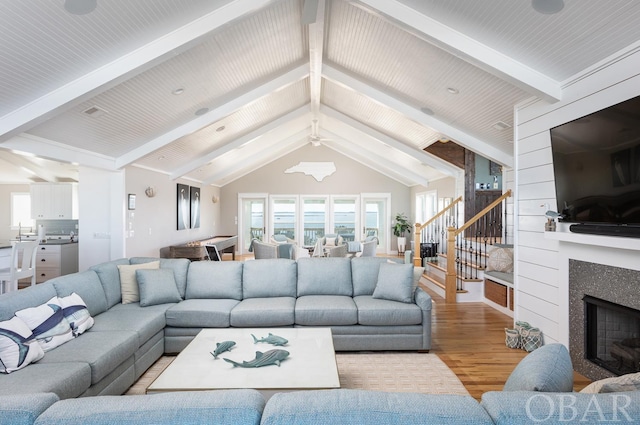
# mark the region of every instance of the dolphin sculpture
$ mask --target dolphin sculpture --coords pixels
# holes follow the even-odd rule
[[[226,362],[231,363],[235,367],[252,368],[256,368],[276,364],[274,365],[280,366],[280,363],[288,357],[290,353],[288,351],[280,349],[274,349],[264,352],[256,351],[256,355],[255,359],[248,361],[243,361],[242,363],[236,362],[227,358],[223,358]]]
[[[263,342],[274,345],[275,346],[283,346],[288,343],[288,340],[282,337],[269,333],[268,336],[260,339],[257,339],[252,333],[251,336],[252,336],[254,340],[254,344],[261,342]]]
[[[212,352],[211,353],[215,359],[222,353],[228,351],[230,351],[232,347],[236,345],[236,342],[232,341],[224,341],[216,344],[216,349]]]

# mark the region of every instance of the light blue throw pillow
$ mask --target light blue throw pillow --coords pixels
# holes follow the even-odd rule
[[[545,345],[528,354],[525,358],[521,360],[509,377],[504,386],[503,391],[528,391],[551,392],[569,392],[573,391],[573,368],[568,350],[564,345],[557,343]]]
[[[140,306],[143,307],[167,303],[174,303],[182,300],[175,281],[174,273],[172,269],[164,269],[142,269],[136,270],[136,277],[138,284],[140,296]]]
[[[374,298],[409,303],[413,303],[413,293],[415,289],[413,284],[414,280],[413,276],[414,268],[412,264],[402,264],[382,263],[379,268],[377,284],[372,296]]]

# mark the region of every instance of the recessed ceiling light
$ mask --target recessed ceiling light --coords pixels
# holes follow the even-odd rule
[[[92,12],[96,9],[97,5],[97,0],[65,0],[64,7],[66,11],[72,14],[77,15],[84,15]]]
[[[422,107],[420,110],[424,113],[428,115],[434,115],[434,111],[431,109],[427,107]]]
[[[209,112],[209,108],[206,107],[198,109],[195,113],[196,116],[200,116],[205,114]]]
[[[182,95],[180,94],[184,93],[185,89],[183,88],[178,88],[174,90],[173,89],[172,94],[177,95]]]
[[[564,7],[564,0],[532,0],[531,4],[533,9],[539,13],[548,15],[557,13],[561,11]]]
[[[448,93],[453,94],[458,94],[459,92],[459,90],[455,88],[451,87],[448,87],[447,90]]]
[[[225,130],[226,127],[224,126],[225,125],[221,126],[215,129],[217,130],[214,131],[218,132],[222,132],[221,131]]]

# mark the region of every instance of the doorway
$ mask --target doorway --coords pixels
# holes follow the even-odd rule
[[[239,222],[239,238],[240,254],[248,254],[250,245],[253,239],[265,240],[267,209],[267,194],[241,194],[239,197]]]

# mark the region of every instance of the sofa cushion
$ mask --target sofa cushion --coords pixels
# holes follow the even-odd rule
[[[88,363],[84,362],[68,362],[44,364],[39,362],[33,364],[28,367],[14,373],[7,375],[0,375],[0,400],[3,400],[5,396],[12,394],[26,394],[48,392],[54,393],[62,399],[78,397],[86,391],[91,385],[91,369]]]
[[[354,296],[365,295],[372,295],[375,289],[378,278],[380,264],[386,263],[388,259],[384,257],[354,257],[351,261],[351,266]]]
[[[120,274],[121,292],[121,303],[126,304],[140,301],[139,291],[136,273],[137,270],[144,269],[159,269],[159,261],[152,261],[154,262],[135,264],[119,265],[117,266]]]
[[[557,343],[545,345],[528,354],[516,367],[507,380],[502,391],[530,391],[553,392],[571,392],[573,389],[573,371],[572,364],[569,353],[564,345]]]
[[[132,331],[110,331],[96,332],[92,330],[51,351],[41,360],[42,364],[70,362],[87,362],[91,368],[91,385],[96,384],[119,365],[129,358],[132,358],[138,347],[138,334]]]
[[[309,295],[335,295],[352,296],[353,292],[353,287],[351,279],[351,260],[348,258],[304,258],[297,260],[298,272],[297,293],[298,297]]]
[[[298,325],[315,326],[350,325],[356,324],[358,320],[358,314],[356,306],[353,300],[350,296],[331,295],[308,295],[297,298],[295,306],[295,323]]]
[[[33,338],[33,334],[29,326],[18,317],[14,317],[6,321],[0,322],[0,373],[10,373],[16,371],[25,367],[31,363],[39,360],[44,356],[44,352],[40,344]]]
[[[129,259],[125,258],[120,259],[98,264],[90,267],[90,270],[94,271],[98,276],[107,299],[108,308],[110,308],[116,304],[121,302],[121,291],[120,274],[117,266],[130,264]]]
[[[187,286],[185,294],[185,299],[227,299],[242,300],[242,288],[243,262],[229,261],[199,261],[190,263],[187,279]]]
[[[143,257],[133,257],[129,259],[130,263],[131,264],[150,263],[148,262],[160,261],[160,269],[169,269],[173,270],[176,284],[178,291],[180,294],[181,298],[184,298],[185,294],[188,271],[190,263],[190,260],[183,258],[165,258]]]
[[[0,305],[0,321],[11,319],[15,315],[15,311],[31,307],[37,306],[44,303],[48,300],[57,295],[55,288],[49,281],[44,283],[22,289],[18,291],[14,291],[2,294]]]
[[[230,323],[231,327],[255,327],[278,326],[289,326],[294,324],[296,298],[290,297],[270,297],[268,298],[253,298],[245,299],[235,306],[231,312]]]
[[[140,270],[136,270],[136,278],[140,295],[140,306],[145,307],[153,305],[180,302],[182,299],[176,285],[174,273],[172,269]]]
[[[3,424],[20,425],[32,425],[36,418],[49,407],[59,400],[58,396],[53,393],[39,393],[41,394],[17,395],[7,395],[0,398],[0,416]]]
[[[252,298],[281,297],[296,297],[297,275],[297,264],[294,260],[284,259],[266,259],[259,261],[248,261],[244,263],[242,282],[243,290],[243,299]]]
[[[224,328],[230,326],[230,315],[232,310],[240,301],[229,299],[188,299],[173,306],[166,311],[166,320],[167,326],[182,327],[193,327],[204,328],[208,327],[215,328]]]
[[[71,274],[55,278],[49,281],[54,287],[57,293],[58,297],[66,297],[75,292],[80,296],[85,303],[90,314],[93,316],[97,315],[105,311],[109,308],[106,295],[97,273],[93,271],[85,271]]]
[[[94,323],[94,319],[90,314],[83,299],[75,292],[68,296],[59,298],[63,310],[63,314],[67,320],[74,336],[76,337],[92,327]]]
[[[352,425],[385,424],[391,425],[412,424],[428,424],[489,425],[493,424],[490,417],[480,405],[470,396],[435,394],[398,393],[345,389],[331,390],[278,393],[271,397],[263,413],[262,425],[325,425],[348,424]]]
[[[354,297],[354,301],[357,307],[358,313],[358,322],[360,325],[373,326],[384,326],[413,325],[422,323],[422,311],[415,303],[407,303],[373,298],[372,296],[362,295],[363,296]]]
[[[133,332],[137,334],[137,344],[136,349],[141,346],[158,332],[163,330],[166,324],[165,315],[166,310],[171,304],[164,305],[164,308],[152,308],[156,306],[145,308],[141,307],[137,304],[133,303],[125,306],[133,306],[128,309],[112,309],[102,314],[95,317],[95,323],[90,332],[94,332],[117,331],[121,330]]]
[[[53,349],[73,339],[73,334],[69,323],[64,316],[63,309],[57,296],[55,296],[45,303],[38,306],[16,311],[16,316],[20,318],[29,328],[33,332],[33,336],[41,346],[45,352]]]
[[[376,287],[373,293],[373,298],[408,303],[413,303],[413,293],[415,289],[413,277],[414,266],[411,264],[400,264],[382,263],[379,267],[379,272]]]
[[[556,392],[548,392],[544,393],[529,391],[493,391],[482,394],[481,405],[491,417],[496,425],[564,424],[599,424],[616,423],[625,424],[638,423],[640,416],[640,391],[611,394],[591,394]]]
[[[192,424],[241,425],[259,425],[265,401],[262,395],[256,390],[242,389],[244,390],[230,390],[166,393],[142,396],[128,396],[125,402],[121,396],[103,396],[60,401],[47,410],[37,419],[36,424],[43,425],[78,425],[93,424],[97,425],[128,424],[150,424],[163,425]]]

